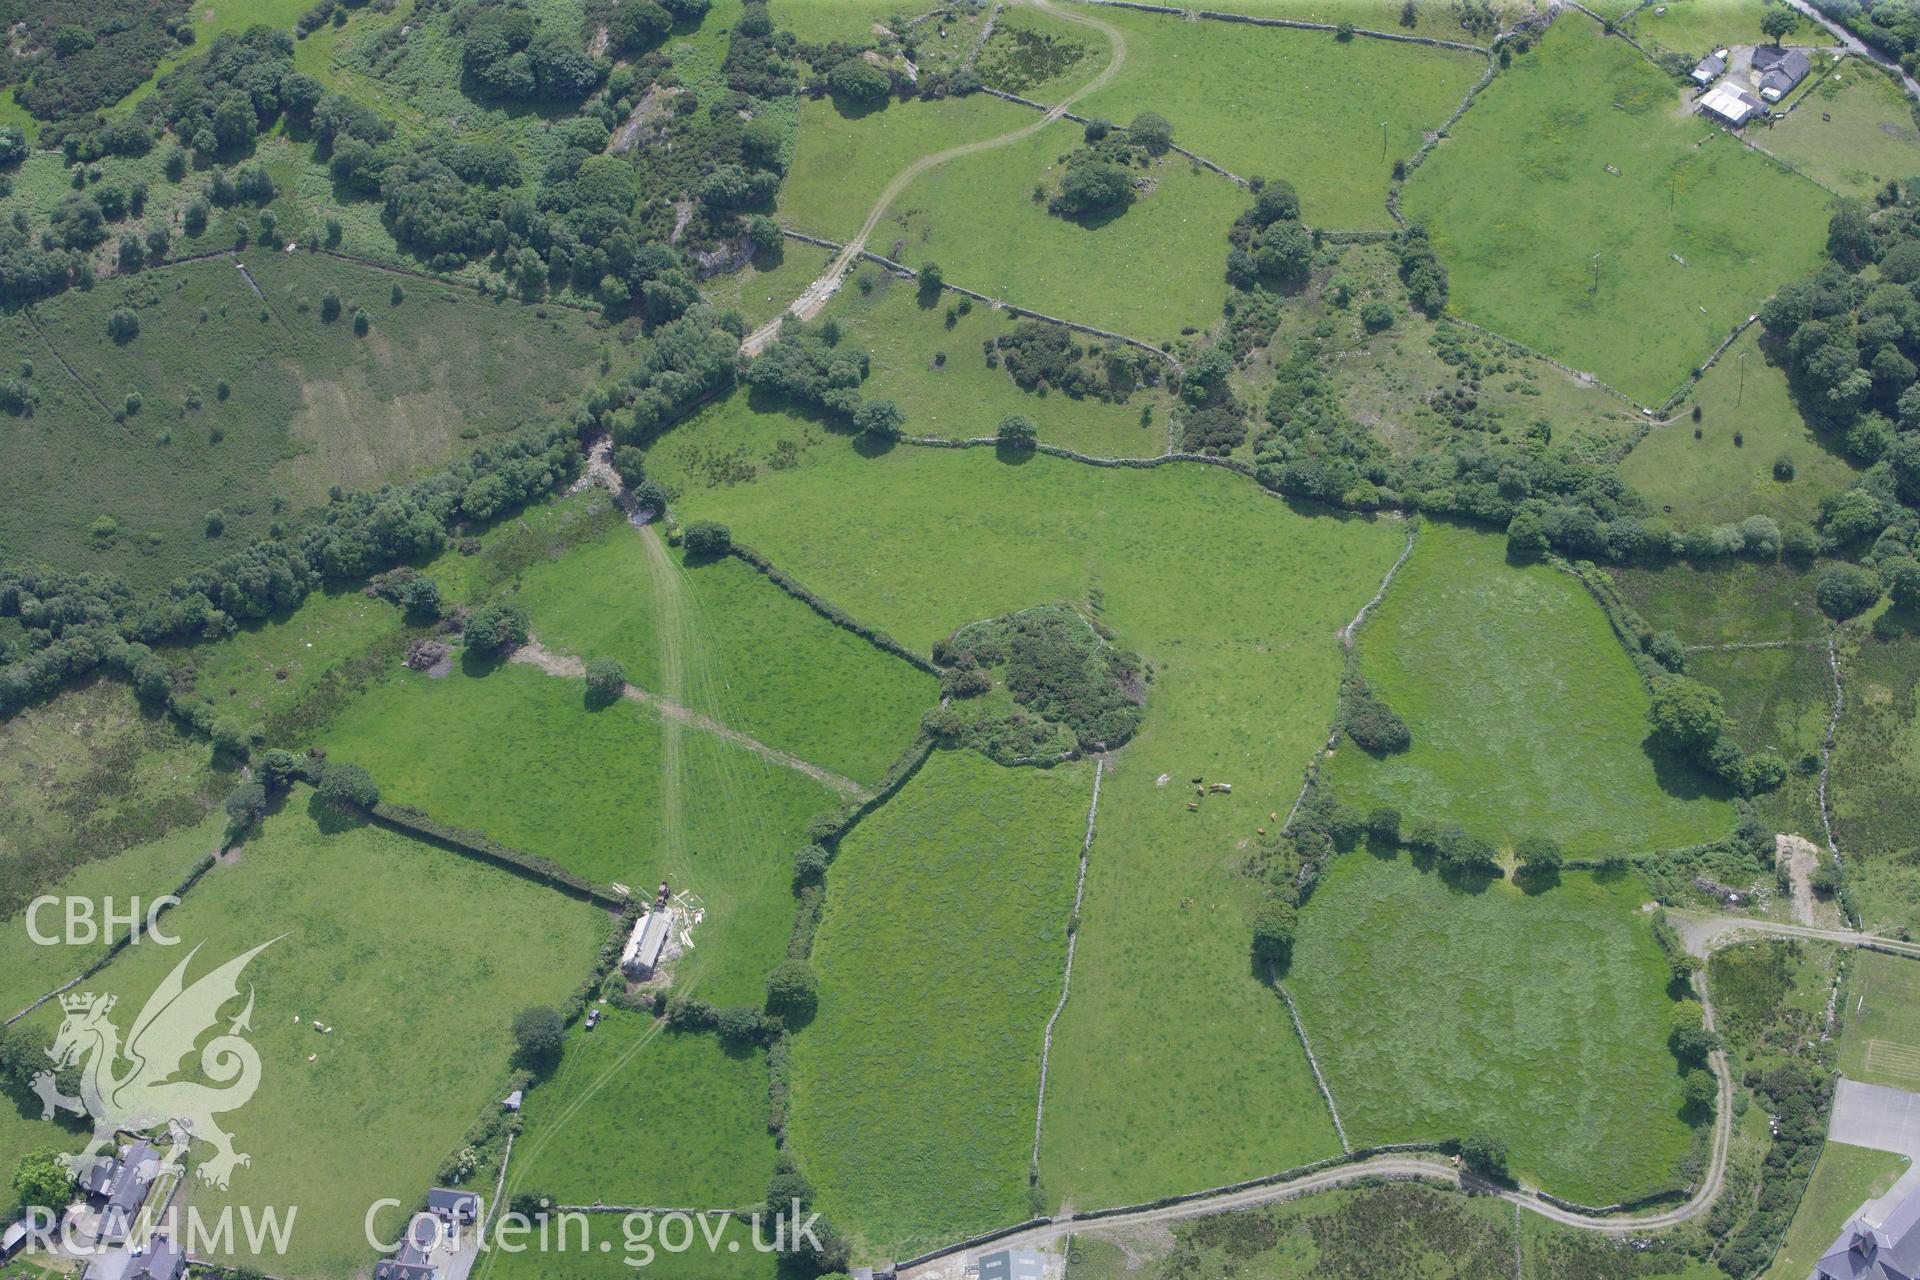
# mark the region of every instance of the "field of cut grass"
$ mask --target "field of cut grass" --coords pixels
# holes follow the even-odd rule
[[[1867,1083],[1910,1090],[1920,1089],[1920,963],[1905,958],[1864,950],[1858,953],[1845,1029],[1840,1046],[1839,1068],[1846,1077]]]
[[[1043,1027],[1059,996],[1075,877],[1094,771],[1083,762],[1047,770],[1000,767],[971,752],[938,752],[896,797],[860,824],[842,844],[829,875],[827,907],[812,959],[822,985],[818,1017],[793,1041],[793,1139],[830,1219],[856,1237],[865,1258],[907,1257],[945,1241],[1024,1219]]]
[[[1789,393],[1784,370],[1769,364],[1759,347],[1757,326],[1735,342],[1696,386],[1687,403],[1701,407],[1702,420],[1696,425],[1688,414],[1676,411],[1673,421],[1655,427],[1635,445],[1620,466],[1626,479],[1682,526],[1738,521],[1753,513],[1811,523],[1818,515],[1820,499],[1853,483],[1856,469],[1804,422]],[[1776,477],[1776,463],[1784,457],[1792,466],[1790,481]]]
[[[1916,126],[1911,103],[1902,86],[1860,60],[1849,60],[1811,91],[1786,119],[1767,133],[1762,144],[1783,159],[1842,193],[1863,198],[1872,196],[1890,181],[1906,182],[1915,166],[1920,130]]]
[[[276,1273],[299,1278],[345,1274],[367,1261],[362,1219],[378,1196],[414,1202],[481,1110],[496,1105],[513,1046],[508,1024],[525,1004],[561,1002],[587,973],[610,925],[607,915],[493,868],[372,828],[315,821],[309,792],[300,789],[232,864],[214,867],[168,920],[183,945],[126,949],[87,988],[119,995],[118,1025],[129,1027],[143,1000],[192,947],[204,943],[189,978],[276,936],[243,975],[256,992],[250,1039],[263,1061],[258,1092],[231,1120],[238,1149],[253,1156],[224,1194],[196,1187],[193,1201],[205,1213],[225,1204],[299,1206],[288,1255],[273,1259]],[[56,1005],[33,1016],[52,1025],[60,1018]],[[334,1028],[325,1036],[312,1029],[316,1019]]]
[[[202,820],[116,854],[83,864],[57,883],[45,886],[45,892],[62,899],[85,898],[93,904],[94,922],[102,925],[108,908],[123,916],[136,909],[144,915],[156,898],[173,892],[200,861],[220,850],[227,822],[224,813],[216,812]],[[111,940],[103,936],[89,943],[65,936],[63,907],[58,903],[42,910],[34,922],[41,934],[65,938],[58,945],[40,945],[32,939],[24,911],[17,911],[0,923],[0,1017],[9,1017],[78,974],[107,953]],[[126,935],[125,924],[114,925],[113,938]]]
[[[1176,338],[1184,326],[1205,327],[1219,315],[1226,293],[1224,270],[1228,229],[1250,201],[1245,191],[1175,155],[1161,160],[1149,174],[1157,186],[1114,217],[1079,222],[1053,215],[1031,195],[1036,184],[1058,182],[1059,160],[1080,144],[1081,126],[1062,121],[1009,145],[956,159],[919,177],[895,200],[870,241],[870,248],[914,265],[931,260],[942,265],[947,281],[1042,312],[1158,343]]]
[[[614,1204],[699,1209],[748,1207],[762,1202],[773,1167],[774,1142],[767,1130],[768,1078],[765,1056],[760,1050],[729,1051],[712,1035],[669,1032],[652,1018],[606,1007],[596,1029],[572,1028],[553,1078],[538,1082],[526,1097],[523,1132],[515,1143],[507,1193],[535,1189],[562,1204]]]
[[[1154,665],[1143,728],[1105,782],[1071,997],[1056,1037],[1042,1163],[1045,1198],[1086,1207],[1131,1201],[1274,1171],[1339,1149],[1282,1005],[1249,971],[1246,931],[1258,890],[1238,872],[1256,829],[1292,803],[1304,768],[1331,717],[1341,661],[1334,633],[1372,593],[1403,542],[1396,522],[1297,512],[1241,478],[1209,468],[1101,469],[1045,457],[1007,464],[988,452],[895,448],[872,458],[834,439],[805,450],[794,467],[742,485],[687,490],[685,517],[719,519],[814,589],[920,650],[963,623],[1054,600],[1081,604]],[[793,422],[733,398],[665,437],[652,451],[652,472],[677,479],[700,449],[740,447],[756,454]],[[1235,795],[1187,812],[1181,787],[1156,785],[1160,773],[1183,780],[1197,773],[1236,783]],[[1157,931],[1141,925],[1148,908],[1175,918]]]
[[[1075,104],[1076,113],[1126,123],[1142,110],[1158,111],[1173,124],[1174,142],[1244,177],[1285,178],[1299,190],[1305,222],[1334,229],[1391,229],[1386,199],[1393,163],[1411,158],[1427,131],[1440,127],[1487,64],[1482,55],[1364,37],[1340,42],[1332,32],[1260,27],[1103,8],[1097,15],[1124,33],[1128,59],[1112,83]],[[1024,95],[1056,101],[1054,85]]]
[[[1036,112],[984,94],[934,100],[890,101],[880,109],[846,112],[830,96],[802,102],[793,160],[777,197],[780,221],[793,229],[840,241],[855,234],[890,180],[915,160],[953,146],[1009,133],[1039,119]],[[884,254],[884,245],[869,246]]]
[[[689,704],[721,722],[816,764],[873,786],[916,735],[921,716],[940,700],[937,680],[828,621],[744,563],[730,558],[683,567],[680,551],[648,550],[644,543],[658,534],[635,532],[615,510],[607,512],[603,536],[576,547],[560,560],[536,564],[522,576],[517,601],[529,611],[536,634],[550,649],[584,658],[613,657],[625,664],[629,681],[652,692],[666,693],[671,639],[683,610],[693,636],[696,671],[686,676]]]
[[[861,268],[855,278],[871,278],[873,290],[865,294],[859,286],[841,290],[828,312],[873,353],[873,367],[862,393],[891,398],[906,407],[908,433],[949,438],[991,436],[1002,418],[1018,413],[1033,418],[1042,441],[1102,456],[1150,456],[1165,451],[1172,397],[1162,389],[1139,387],[1122,403],[1071,397],[1057,390],[1039,394],[1022,391],[1004,368],[988,368],[982,342],[1011,333],[1018,321],[1006,312],[976,305],[959,316],[954,295],[943,295],[933,307],[922,306],[915,286],[883,272]],[[1098,349],[1099,339],[1082,339],[1092,349]],[[1156,366],[1164,378],[1171,367]]]
[[[1493,82],[1406,185],[1404,207],[1409,221],[1426,223],[1451,275],[1452,311],[1596,375],[1645,405],[1658,405],[1776,286],[1814,270],[1821,259],[1829,196],[1816,185],[1783,170],[1682,109],[1680,89],[1623,41],[1606,37],[1592,20],[1571,13]],[[1729,189],[1747,193],[1739,202],[1726,199]]]
[[[1654,1191],[1671,1183],[1689,1144],[1677,1064],[1666,1043],[1670,1023],[1667,969],[1640,909],[1648,890],[1631,875],[1608,880],[1573,872],[1545,892],[1526,893],[1506,881],[1454,883],[1439,874],[1361,851],[1337,859],[1304,911],[1287,981],[1354,1145],[1454,1137],[1485,1129],[1508,1141],[1515,1176],[1583,1203],[1604,1204]]]
[[[1622,30],[1642,43],[1699,57],[1734,44],[1758,45],[1771,40],[1760,28],[1760,20],[1769,7],[1766,0],[1667,0],[1639,8]],[[1824,43],[1824,35],[1809,21],[1803,18],[1797,34],[1789,34],[1788,44]]]
[[[781,956],[792,918],[790,852],[804,842],[804,827],[817,812],[836,807],[836,797],[805,776],[624,700],[597,711],[584,710],[582,682],[552,677],[527,666],[508,666],[479,677],[457,672],[440,681],[405,671],[371,687],[318,736],[332,758],[365,766],[381,786],[383,801],[417,806],[442,822],[483,832],[502,843],[538,855],[603,885],[618,881],[645,892],[663,879],[704,899],[707,914],[676,974],[677,984],[721,1005],[759,1000],[766,975]]]
[[[1573,857],[1629,854],[1719,838],[1733,823],[1733,807],[1688,765],[1653,752],[1646,742],[1648,694],[1598,606],[1574,577],[1542,565],[1519,567],[1506,564],[1503,539],[1446,522],[1426,521],[1409,560],[1359,637],[1360,675],[1412,728],[1413,744],[1405,753],[1376,758],[1343,737],[1327,768],[1339,799],[1362,809],[1391,804],[1408,818],[1457,823],[1502,845],[1535,833],[1555,838]]]
[[[264,253],[246,261],[266,300],[256,297],[232,261],[222,259],[165,268],[61,295],[10,322],[34,368],[42,405],[0,434],[0,554],[77,570],[109,570],[149,587],[217,558],[327,496],[331,484],[371,487],[435,468],[485,436],[558,412],[591,375],[600,346],[582,314],[555,306],[543,320],[522,304],[480,301],[462,290],[409,278],[403,303],[391,303],[392,276],[320,256]],[[320,297],[329,287],[373,317],[369,334],[357,338],[347,314],[331,324],[320,320]],[[116,308],[130,309],[140,321],[139,335],[119,345],[105,331]],[[216,508],[226,517],[222,536],[207,536],[203,517]]]
[[[1805,1280],[1823,1252],[1866,1201],[1885,1194],[1909,1164],[1909,1158],[1893,1153],[1829,1142],[1823,1148],[1798,1209],[1765,1280]]]
[[[0,721],[0,917],[11,917],[31,897],[86,863],[135,847],[176,828],[196,824],[235,785],[233,774],[209,765],[207,745],[179,735],[165,716],[146,714],[126,686],[102,678]]]

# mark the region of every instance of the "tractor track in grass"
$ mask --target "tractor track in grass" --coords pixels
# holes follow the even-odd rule
[[[778,765],[801,772],[841,795],[864,802],[872,794],[857,782],[764,743],[742,731],[730,727],[672,697],[628,684],[623,687],[622,696],[657,711],[670,739],[666,752],[669,771],[678,769],[679,731],[686,726],[732,742]],[[509,662],[533,666],[554,677],[584,679],[586,663],[580,658],[554,652],[532,637],[509,657]],[[675,669],[681,664],[670,655],[666,661],[668,686],[685,688],[684,674]],[[677,821],[679,814],[676,787],[668,787],[667,819]],[[672,625],[663,616],[662,627]]]
[[[771,342],[788,314],[807,321],[820,313],[865,250],[868,240],[896,199],[921,175],[950,161],[1018,142],[1064,118],[1072,104],[1106,86],[1127,61],[1127,43],[1122,31],[1101,19],[1056,5],[1052,0],[1028,0],[1034,7],[1054,17],[1099,31],[1109,41],[1113,55],[1106,67],[1092,79],[1048,109],[1036,121],[1004,134],[955,146],[918,157],[893,177],[880,193],[857,233],[848,239],[823,272],[782,313],[749,334],[741,346],[746,355],[758,355]]]

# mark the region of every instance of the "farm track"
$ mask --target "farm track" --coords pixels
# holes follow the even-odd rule
[[[1725,1053],[1717,1052],[1709,1059],[1719,1086],[1711,1159],[1702,1181],[1686,1202],[1668,1209],[1637,1215],[1600,1215],[1552,1203],[1538,1189],[1501,1187],[1464,1174],[1443,1156],[1396,1152],[1251,1187],[1241,1184],[1170,1204],[1142,1206],[1136,1209],[1059,1218],[957,1248],[902,1269],[899,1275],[917,1280],[949,1280],[960,1275],[960,1262],[984,1248],[1038,1247],[1080,1232],[1149,1226],[1271,1204],[1373,1178],[1438,1180],[1473,1194],[1497,1196],[1526,1211],[1563,1226],[1618,1236],[1665,1230],[1694,1219],[1713,1207],[1724,1186],[1734,1104],[1733,1081]],[[1822,929],[1726,916],[1690,917],[1674,913],[1689,952],[1700,956],[1761,935],[1793,937],[1882,950],[1920,960],[1920,944],[1846,929]],[[1714,1010],[1701,974],[1695,981],[1710,1030],[1714,1024]]]
[[[905,167],[884,187],[857,233],[849,238],[824,271],[780,315],[750,333],[741,348],[749,356],[759,355],[771,341],[787,314],[807,321],[819,314],[864,251],[868,240],[896,199],[921,175],[950,161],[1018,142],[1062,119],[1072,104],[1107,85],[1127,61],[1127,42],[1118,28],[1098,18],[1060,7],[1051,0],[1030,0],[1034,7],[1064,21],[1093,28],[1107,37],[1114,54],[1105,68],[1092,79],[1048,109],[1037,121],[1007,133],[923,155]]]
[[[801,772],[840,794],[861,801],[871,796],[859,783],[762,742],[668,696],[627,683],[622,696],[657,711],[672,741],[667,753],[669,770],[677,768],[679,730],[688,727],[725,739],[779,765]],[[585,665],[581,659],[549,650],[532,638],[512,655],[509,662],[534,666],[554,677],[584,679]],[[670,797],[666,803],[669,818],[678,819],[678,797]]]

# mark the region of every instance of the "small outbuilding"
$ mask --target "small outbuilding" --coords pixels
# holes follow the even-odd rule
[[[620,967],[628,977],[637,981],[647,981],[653,977],[660,961],[669,932],[668,912],[664,909],[656,909],[637,920],[620,960]]]
[[[1703,87],[1710,85],[1726,72],[1728,64],[1726,50],[1722,49],[1710,54],[1697,63],[1690,75],[1696,85]]]
[[[1765,105],[1751,95],[1723,82],[1701,98],[1700,107],[1704,113],[1734,129],[1740,127],[1757,115],[1765,115]]]
[[[1044,1280],[1048,1256],[1038,1251],[1025,1249],[1003,1249],[982,1255],[978,1261],[978,1280]]]

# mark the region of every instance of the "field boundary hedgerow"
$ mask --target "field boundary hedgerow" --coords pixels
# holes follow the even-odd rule
[[[860,621],[852,615],[809,589],[775,565],[768,557],[740,543],[733,543],[726,552],[760,573],[792,597],[806,604],[825,620],[859,637],[883,652],[907,662],[923,672],[937,677],[942,673],[930,660],[906,648],[887,633]]]

